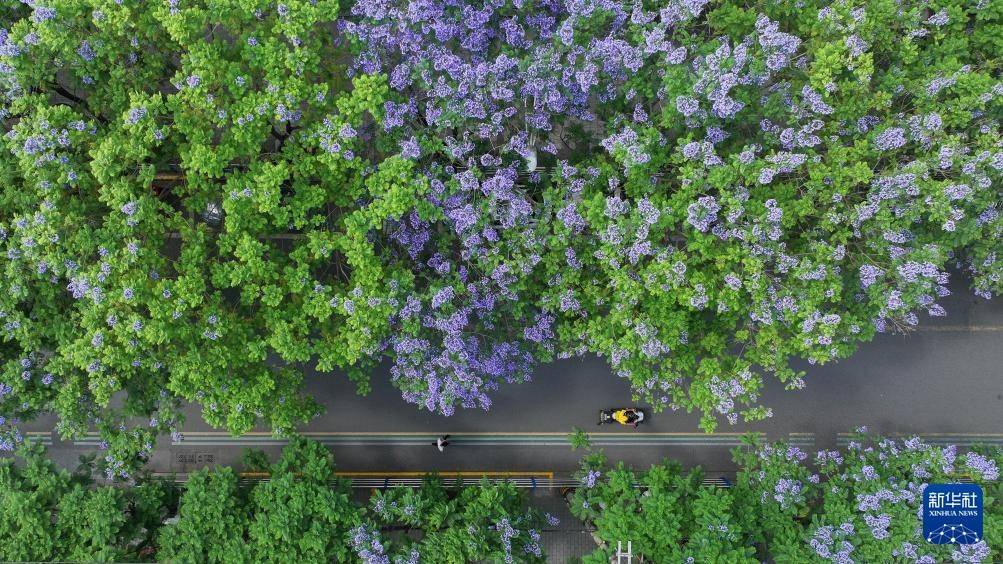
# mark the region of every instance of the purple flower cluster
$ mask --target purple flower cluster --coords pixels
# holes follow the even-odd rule
[[[783,508],[788,508],[803,501],[802,493],[803,485],[800,481],[786,478],[780,478],[775,484],[773,492],[773,499]]]
[[[427,409],[448,415],[454,412],[456,403],[466,408],[478,406],[487,409],[491,402],[485,392],[496,388],[501,381],[512,382],[527,378],[533,362],[532,355],[517,341],[491,341],[471,329],[477,325],[490,329],[494,324],[496,303],[499,295],[512,294],[508,287],[512,280],[507,268],[498,268],[485,279],[466,282],[466,291],[461,294],[452,286],[441,287],[430,299],[428,309],[413,294],[406,298],[395,323],[399,328],[389,340],[388,347],[393,352],[394,364],[391,370],[392,379],[403,391],[404,398]],[[527,341],[534,342],[552,338],[550,327],[553,317],[543,317],[525,328]],[[434,271],[450,272],[453,266],[437,255],[429,260],[428,268]],[[421,338],[404,323],[415,316],[421,320]],[[468,276],[463,267],[458,274]],[[451,303],[453,308],[442,308],[447,303]]]
[[[571,202],[563,208],[557,213],[557,217],[564,225],[566,227],[577,233],[581,232],[586,227],[586,223],[583,217],[578,213],[575,202]]]
[[[379,531],[373,529],[365,525],[361,525],[350,532],[350,541],[353,549],[364,564],[390,564],[390,559],[385,553],[385,548],[380,539]]]
[[[854,528],[851,522],[844,522],[837,528],[830,525],[824,525],[817,528],[808,543],[818,556],[838,564],[849,564],[853,562],[851,555],[855,548],[846,538],[854,535]]]
[[[739,415],[733,411],[736,406],[736,400],[749,394],[747,388],[752,378],[752,372],[744,370],[734,377],[725,379],[714,375],[707,386],[717,401],[715,408],[719,413],[725,415],[730,424],[737,424]]]
[[[130,125],[135,125],[146,116],[148,112],[146,108],[141,107],[130,109],[127,116],[126,123]]]
[[[33,5],[32,21],[36,23],[41,23],[52,20],[56,17],[56,9],[38,4]]]
[[[702,196],[695,202],[690,204],[687,209],[687,222],[696,229],[702,232],[706,232],[712,223],[717,220],[717,214],[721,207],[717,200],[712,196]]]
[[[767,55],[766,60],[766,65],[768,69],[775,72],[787,67],[801,44],[801,40],[796,36],[779,31],[779,24],[770,20],[765,15],[760,15],[755,23],[758,36],[758,41],[760,46]]]
[[[905,145],[906,141],[903,128],[892,127],[885,130],[874,138],[875,147],[881,151],[886,151],[896,149]]]
[[[984,539],[976,543],[970,544],[959,545],[957,550],[952,551],[951,555],[953,562],[976,563],[987,562],[991,554],[991,549]]]
[[[871,530],[872,535],[875,539],[880,540],[888,538],[890,534],[888,530],[887,530],[891,523],[891,517],[886,514],[880,514],[876,516],[868,515],[864,515],[864,521]]]
[[[965,456],[965,466],[974,473],[977,473],[984,482],[993,482],[999,478],[1000,472],[998,467],[995,461],[976,452],[968,452]]]
[[[881,275],[885,274],[882,270],[876,266],[865,264],[859,268],[860,283],[862,288],[867,288],[874,284]]]
[[[75,52],[86,62],[91,62],[96,56],[96,54],[89,42],[90,41],[84,40],[80,44]]]

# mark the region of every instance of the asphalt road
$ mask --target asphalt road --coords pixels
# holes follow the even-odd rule
[[[714,435],[703,434],[697,427],[698,414],[659,412],[637,430],[594,425],[600,408],[633,404],[627,383],[613,375],[603,361],[595,357],[557,362],[539,368],[530,383],[504,386],[494,394],[491,411],[463,410],[448,418],[421,411],[404,401],[390,383],[387,366],[372,376],[373,390],[366,398],[355,395],[354,386],[341,375],[309,373],[307,388],[328,410],[301,430],[326,443],[334,450],[339,468],[352,471],[441,470],[544,471],[566,472],[574,468],[580,454],[569,449],[565,437],[574,425],[595,433],[594,440],[613,458],[644,466],[668,455],[690,465],[700,464],[711,473],[730,470],[730,452],[743,432],[763,432],[768,438],[789,440],[809,450],[846,443],[846,433],[861,424],[883,434],[918,434],[929,440],[964,445],[976,442],[1003,443],[1003,301],[979,299],[958,283],[953,296],[943,301],[949,317],[923,320],[920,329],[906,335],[884,335],[861,347],[853,358],[824,366],[805,365],[807,388],[788,392],[777,382],[767,382],[761,402],[773,408],[773,418],[762,422],[729,426],[724,421]],[[264,432],[236,438],[209,428],[193,413],[185,426],[185,441],[174,445],[167,436],[161,441],[152,462],[154,470],[184,472],[209,463],[233,463],[246,446],[277,453],[282,443]],[[49,451],[66,465],[95,444],[91,439],[66,444],[57,440]],[[451,434],[451,445],[441,454],[432,444],[436,435]],[[28,427],[47,439],[50,422],[40,420]]]

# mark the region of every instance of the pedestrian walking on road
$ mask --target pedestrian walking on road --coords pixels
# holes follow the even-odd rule
[[[440,452],[444,452],[445,447],[449,445],[448,439],[449,435],[448,434],[438,438],[435,444]]]

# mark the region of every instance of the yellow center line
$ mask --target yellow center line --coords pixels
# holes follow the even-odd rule
[[[551,471],[446,471],[428,470],[421,471],[334,471],[335,476],[350,478],[411,478],[431,476],[448,477],[471,477],[475,478],[484,477],[531,478],[553,479],[555,473]],[[268,478],[272,474],[268,472],[254,471],[238,472],[240,478]],[[162,475],[167,473],[154,473]]]
[[[350,472],[335,471],[335,474],[342,477],[422,477],[435,474],[441,477],[482,477],[487,476],[510,477],[544,477],[552,480],[554,472],[550,471],[458,471],[402,471],[380,472]]]

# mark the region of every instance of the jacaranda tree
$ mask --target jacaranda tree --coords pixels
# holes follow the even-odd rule
[[[929,563],[951,561],[989,563],[1003,540],[1003,506],[1000,502],[999,466],[1003,461],[1003,451],[997,447],[975,449],[959,456],[957,447],[928,445],[917,437],[897,441],[867,434],[861,428],[844,451],[820,450],[809,467],[808,454],[786,444],[758,445],[756,449],[736,450],[735,459],[741,468],[735,490],[742,502],[739,508],[742,525],[756,531],[755,538],[777,557],[803,561],[894,561],[898,559]],[[985,533],[981,542],[971,545],[930,545],[923,537],[921,514],[922,494],[928,484],[954,482],[966,477],[982,487],[985,497]],[[754,521],[760,524],[755,530],[751,528]]]
[[[197,403],[208,423],[239,433],[259,422],[285,433],[320,410],[301,390],[304,365],[345,372],[365,392],[369,369],[386,358],[405,400],[448,416],[457,407],[486,407],[499,384],[526,380],[536,363],[593,353],[601,355],[654,408],[698,410],[704,429],[770,415],[757,401],[764,377],[775,377],[793,389],[806,384],[789,359],[822,363],[847,356],[877,332],[909,329],[927,315],[942,316],[950,269],[965,272],[979,296],[1003,290],[1000,213],[1003,11],[1001,0],[735,2],[695,0],[426,2],[258,0],[34,0],[0,6],[0,182],[0,324],[0,420],[8,449],[18,440],[17,421],[55,411],[64,437],[95,427],[106,437],[108,473],[122,475],[149,454],[157,434],[180,429],[179,403]]]
[[[700,485],[700,468],[684,473],[677,462],[668,460],[641,473],[619,464],[611,466],[601,451],[584,455],[577,477],[582,481],[569,500],[573,514],[597,526],[596,536],[608,544],[585,559],[593,563],[608,562],[618,541],[631,540],[634,552],[654,561],[693,562],[880,562],[992,562],[998,559],[998,548],[1003,542],[1003,502],[999,468],[1003,463],[1003,449],[978,447],[959,455],[957,446],[931,446],[917,437],[895,440],[869,435],[861,428],[844,450],[820,450],[811,461],[800,448],[782,443],[766,444],[754,439],[732,453],[739,470],[733,487],[724,489]],[[928,543],[924,538],[921,511],[923,490],[930,484],[956,482],[965,477],[982,487],[984,498],[984,536],[978,543],[965,545]]]

